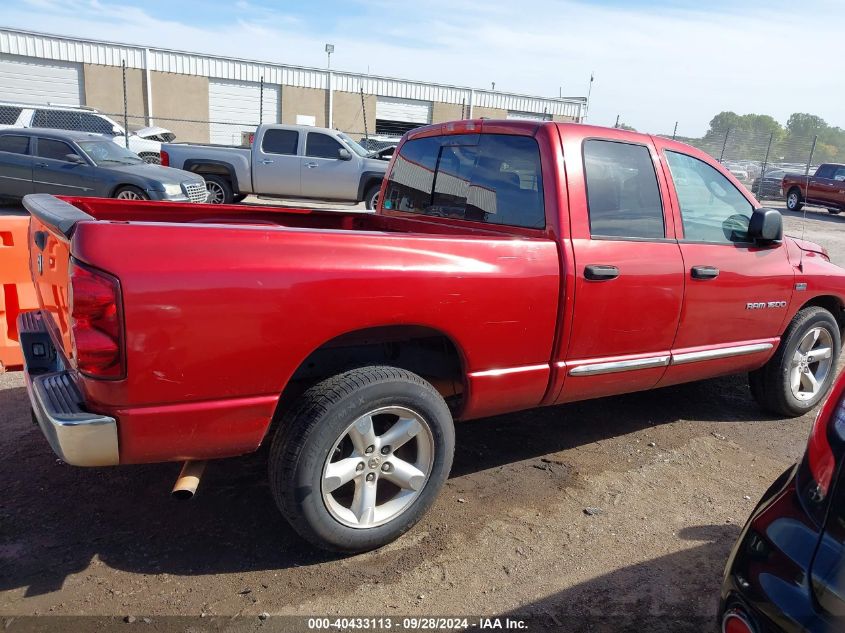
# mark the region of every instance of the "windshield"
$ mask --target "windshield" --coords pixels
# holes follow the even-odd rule
[[[111,141],[82,141],[78,144],[85,153],[96,165],[117,164],[124,164],[131,165],[143,163],[143,160],[131,151]]]
[[[357,142],[352,139],[348,136],[344,134],[339,134],[339,137],[358,155],[363,157],[367,157],[372,154],[364,148]]]

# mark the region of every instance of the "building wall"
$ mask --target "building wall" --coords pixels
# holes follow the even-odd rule
[[[333,127],[348,133],[357,140],[359,136],[363,136],[365,131],[361,95],[357,93],[335,91],[333,97]],[[375,134],[376,107],[376,96],[364,94],[364,99],[366,114],[366,131],[371,135]]]
[[[483,118],[496,119],[507,119],[507,110],[495,108],[490,108],[477,106],[473,106],[472,115],[475,119]]]
[[[319,127],[326,127],[327,102],[328,94],[326,90],[289,86],[281,86],[281,122],[285,124],[295,124],[297,114],[315,116],[315,125]]]
[[[110,66],[90,64],[83,64],[84,97],[86,105],[108,114],[122,114],[124,110],[124,101],[122,77],[122,68]],[[126,73],[127,100],[128,114],[138,116],[129,118],[130,129],[147,125],[144,116],[147,112],[146,93],[144,82],[143,71],[139,69],[127,68]],[[113,116],[119,123],[123,126],[123,119]]]
[[[181,141],[205,143],[209,141],[209,80],[205,77],[151,71],[152,104],[153,118],[156,125],[172,130],[176,134],[177,140]],[[167,118],[207,121],[198,123],[169,120]]]
[[[460,120],[462,117],[462,110],[466,111],[462,105],[458,104],[451,104],[439,102],[433,102],[432,113],[432,123],[437,123],[456,120]]]

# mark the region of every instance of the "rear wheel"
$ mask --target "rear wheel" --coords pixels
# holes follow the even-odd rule
[[[129,185],[119,187],[112,196],[117,199],[130,200],[149,200],[149,195],[141,189],[137,187]]]
[[[352,370],[325,380],[307,390],[284,417],[272,445],[269,460],[269,475],[272,493],[281,512],[300,535],[319,547],[333,551],[358,552],[370,550],[392,541],[411,528],[430,507],[446,479],[451,467],[454,448],[454,427],[448,407],[440,394],[427,382],[415,374],[391,367],[375,366]]]
[[[753,396],[764,409],[788,417],[797,417],[807,412],[822,400],[831,387],[841,346],[839,325],[829,311],[817,306],[809,306],[799,311],[790,323],[777,351],[764,367],[749,374],[749,382]]]
[[[364,199],[367,210],[375,210],[378,205],[378,199],[381,187],[381,183],[370,185],[366,192]]]
[[[208,194],[207,204],[232,204],[234,200],[234,194],[231,184],[227,179],[220,176],[209,174],[201,174],[205,181]]]
[[[794,211],[800,211],[804,205],[800,191],[797,187],[789,190],[787,194],[786,201],[786,205],[789,210]]]

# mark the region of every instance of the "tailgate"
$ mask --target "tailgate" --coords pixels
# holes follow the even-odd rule
[[[77,222],[95,220],[91,216],[68,203],[47,194],[33,194],[25,197],[22,203],[32,216],[28,241],[29,247],[30,269],[39,305],[50,317],[47,326],[56,345],[62,349],[66,358],[72,358],[72,348],[69,317],[69,288],[70,238]]]

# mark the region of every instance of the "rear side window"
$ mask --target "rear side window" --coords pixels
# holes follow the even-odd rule
[[[845,181],[845,166],[841,166],[836,169],[836,171],[833,176],[834,180],[841,182]]]
[[[61,141],[43,138],[39,138],[37,146],[37,156],[44,158],[68,162],[67,154],[77,154],[77,152],[69,145]]]
[[[297,155],[297,150],[299,137],[299,133],[293,130],[271,129],[265,132],[262,142],[262,151],[266,153],[282,155]]]
[[[337,140],[325,134],[309,132],[306,141],[306,156],[311,157],[334,159],[339,159],[339,151],[344,148]]]
[[[89,113],[67,110],[54,110],[40,109],[35,111],[32,125],[35,127],[81,131],[113,135],[113,125],[103,118]]]
[[[648,148],[642,145],[602,140],[586,140],[583,145],[584,164],[587,193],[590,228],[592,237],[607,237],[657,239],[665,237],[663,210],[653,162]]]
[[[2,105],[0,108],[0,124],[5,125],[12,125],[16,123],[23,109],[22,107]]]
[[[495,224],[533,228],[544,228],[545,216],[539,148],[534,138],[522,136],[484,134],[431,137],[408,141],[403,146],[390,174],[384,208]]]
[[[28,154],[29,148],[29,138],[25,136],[9,135],[2,135],[0,138],[0,151],[24,155]]]

